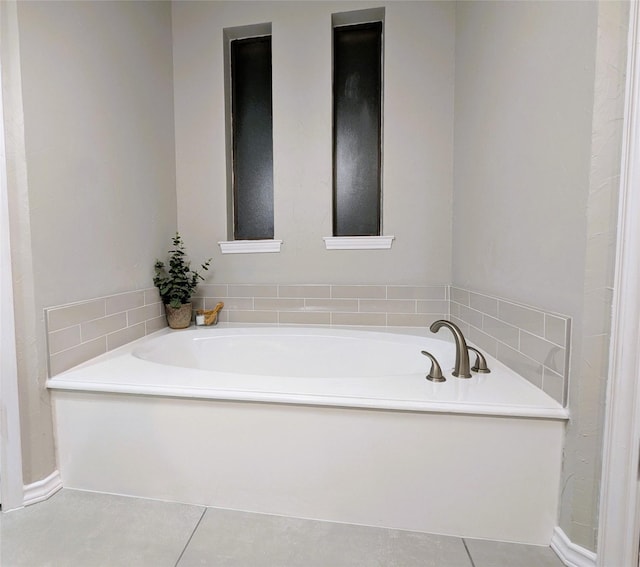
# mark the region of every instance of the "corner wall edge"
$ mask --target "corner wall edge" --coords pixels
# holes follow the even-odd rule
[[[62,480],[59,471],[57,469],[45,478],[41,480],[24,486],[24,506],[26,506],[46,500],[55,494],[55,493],[62,488]]]
[[[596,554],[572,542],[560,527],[555,527],[550,546],[566,567],[596,567]]]

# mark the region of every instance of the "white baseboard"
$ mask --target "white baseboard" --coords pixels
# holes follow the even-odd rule
[[[558,556],[561,561],[568,567],[596,567],[596,554],[586,549],[571,542],[570,540],[561,528],[555,527],[550,546]]]
[[[24,505],[27,506],[47,499],[50,497],[63,487],[59,471],[56,470],[47,477],[39,481],[24,486]]]

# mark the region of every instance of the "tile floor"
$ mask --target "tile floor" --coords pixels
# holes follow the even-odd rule
[[[46,501],[23,509],[0,515],[0,566],[5,567],[118,567],[189,567],[193,566],[276,567],[561,567],[562,563],[549,548],[487,541],[257,514],[63,489]]]

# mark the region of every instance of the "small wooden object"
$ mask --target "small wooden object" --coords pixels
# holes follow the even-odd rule
[[[218,302],[214,309],[208,310],[197,310],[197,315],[204,315],[204,325],[207,326],[214,325],[217,323],[218,313],[224,306],[224,302]]]

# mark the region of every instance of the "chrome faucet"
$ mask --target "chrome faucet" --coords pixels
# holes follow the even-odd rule
[[[471,378],[470,365],[468,351],[468,347],[465,339],[459,327],[450,321],[444,320],[436,320],[430,327],[431,332],[436,333],[442,326],[449,328],[453,334],[455,341],[456,347],[455,368],[454,366],[453,376],[463,378]]]

